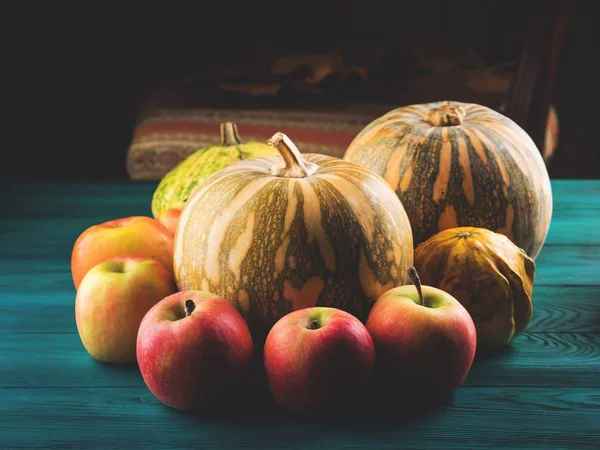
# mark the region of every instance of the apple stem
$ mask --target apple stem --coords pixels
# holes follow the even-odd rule
[[[426,306],[422,291],[422,286],[420,278],[417,271],[415,267],[410,267],[408,270],[408,274],[411,281],[415,286],[419,295],[420,303],[422,306]]]
[[[188,317],[194,310],[196,305],[195,304],[193,300],[189,299],[185,302],[186,317]]]
[[[317,319],[312,319],[310,323],[310,329],[315,330],[319,328],[319,323]]]

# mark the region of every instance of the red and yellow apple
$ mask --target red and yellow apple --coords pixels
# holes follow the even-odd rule
[[[144,216],[132,216],[109,221],[89,227],[80,234],[75,243],[72,251],[71,262],[72,276],[76,290],[87,271],[100,262],[120,255],[129,254],[142,255],[160,262],[173,274],[173,235],[156,219]]]
[[[184,290],[165,298],[148,311],[139,328],[137,340],[137,357],[139,369],[148,388],[163,404],[178,410],[212,414],[226,412],[237,404],[246,386],[254,353],[254,347],[250,331],[241,313],[228,301],[209,292],[190,290]]]
[[[374,374],[375,351],[373,342],[367,330],[358,318],[340,309],[328,307],[311,307],[292,311],[278,320],[267,335],[264,347],[264,366],[270,391],[277,404],[287,411],[298,413],[322,413],[345,412],[363,403]]]
[[[167,210],[157,217],[157,221],[158,220],[173,234],[175,234],[179,221],[182,209],[178,208],[173,208]]]
[[[430,286],[421,285],[418,275],[412,267],[409,272],[413,285],[406,285],[394,288],[381,295],[374,304],[366,321],[366,326],[374,342],[377,355],[377,375],[379,387],[389,393],[392,389],[399,393],[413,393],[422,392],[436,396],[448,394],[461,385],[469,373],[476,350],[476,329],[471,316],[459,301],[446,292]]]
[[[159,262],[141,255],[123,255],[103,261],[91,268],[84,276],[77,291],[75,303],[76,323],[82,343],[90,355],[97,360],[108,363],[127,364],[136,362],[136,343],[138,328],[147,311],[158,302],[176,291],[175,281],[171,273]]]

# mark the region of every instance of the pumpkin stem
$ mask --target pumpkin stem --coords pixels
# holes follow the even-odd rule
[[[192,299],[188,299],[187,301],[186,299],[185,305],[186,317],[188,317],[194,310],[196,305]]]
[[[282,166],[274,167],[271,171],[273,175],[288,178],[303,178],[313,175],[318,169],[318,165],[305,160],[295,144],[283,133],[277,131],[268,141],[268,145],[278,150],[284,162]]]
[[[221,144],[223,146],[238,145],[242,143],[238,133],[237,125],[233,122],[224,122],[220,124],[220,128]]]
[[[431,124],[432,126],[437,127],[454,126],[461,125],[466,114],[466,113],[463,107],[458,105],[452,105],[445,102],[445,103],[438,107],[430,109],[425,115],[423,120]]]
[[[408,270],[408,274],[411,281],[415,286],[419,295],[420,303],[422,306],[426,306],[424,298],[422,291],[422,285],[420,279],[420,278],[415,267],[410,267]]]

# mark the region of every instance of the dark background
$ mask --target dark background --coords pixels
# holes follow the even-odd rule
[[[472,40],[474,46],[492,59],[518,54],[523,23],[523,4],[537,8],[544,15],[543,2],[445,2],[425,1],[385,2],[335,2],[263,3],[261,7],[252,2],[213,4],[200,3],[190,10],[170,2],[151,7],[146,3],[130,6],[108,7],[105,3],[77,4],[31,4],[17,13],[5,15],[4,64],[6,110],[9,116],[4,133],[1,172],[2,178],[71,179],[126,179],[125,158],[142,96],[149,89],[190,74],[209,72],[215,64],[247,57],[264,45],[292,51],[317,51],[351,43],[368,47],[369,43],[384,42],[388,49],[397,48],[393,73],[401,83],[402,70],[410,71],[410,63],[402,52],[414,42],[442,42],[448,37]],[[565,34],[553,98],[560,120],[559,146],[549,166],[551,178],[600,178],[600,157],[596,140],[598,65],[595,61],[600,41],[592,1],[574,1]],[[394,89],[389,89],[389,101],[394,102]]]

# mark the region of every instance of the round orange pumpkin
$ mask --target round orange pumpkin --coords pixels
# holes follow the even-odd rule
[[[415,246],[442,230],[459,226],[469,226],[486,228],[505,235],[534,259],[539,253],[547,236],[552,212],[552,195],[548,172],[538,149],[528,134],[511,119],[485,106],[455,102],[437,102],[403,107],[391,111],[370,123],[357,135],[345,153],[344,159],[366,167],[384,177],[399,197],[411,221]]]
[[[486,229],[470,227],[455,227],[438,233],[416,247],[415,251],[414,262],[422,283],[444,290],[456,298],[470,313],[476,326],[478,343],[494,345],[505,344],[525,330],[532,318],[532,304],[531,297],[535,274],[535,262],[504,235]]]

